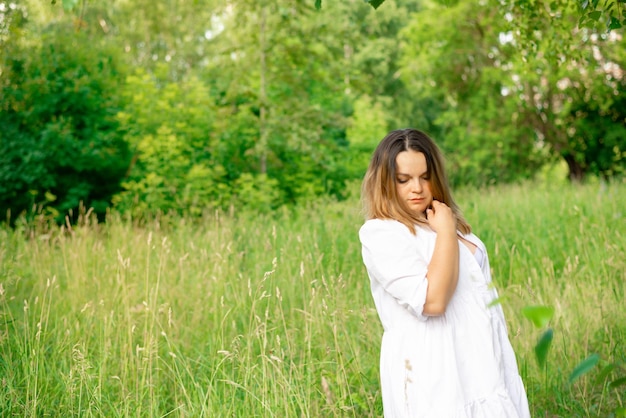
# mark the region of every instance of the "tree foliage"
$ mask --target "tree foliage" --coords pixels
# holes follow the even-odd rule
[[[34,205],[53,203],[54,212],[63,217],[69,210],[78,208],[81,203],[104,215],[113,194],[119,191],[119,183],[126,171],[128,156],[128,147],[119,132],[115,114],[124,106],[117,92],[122,71],[116,60],[116,54],[105,44],[91,44],[90,48],[80,47],[88,40],[63,25],[52,25],[41,33],[41,42],[22,42],[13,38],[3,44],[2,63],[0,129],[0,209],[4,214],[10,209],[14,216]]]
[[[345,134],[346,98],[342,93],[342,80],[336,77],[341,71],[342,51],[333,40],[336,34],[334,27],[314,13],[304,1],[280,1],[262,2],[242,0],[230,2],[221,12],[224,30],[214,38],[214,47],[221,52],[205,70],[210,79],[222,79],[215,88],[220,100],[221,120],[229,122],[217,127],[218,143],[232,159],[239,152],[240,165],[230,164],[229,176],[234,181],[241,173],[260,174],[259,179],[270,179],[278,185],[280,198],[274,205],[327,193],[341,196],[345,174],[340,162],[347,149]]]
[[[172,212],[199,215],[208,210],[233,206],[263,212],[323,195],[344,198],[347,182],[361,180],[374,147],[388,130],[411,126],[427,131],[439,142],[447,155],[452,183],[480,185],[532,178],[542,165],[564,160],[574,181],[593,174],[607,178],[624,175],[626,160],[624,84],[625,43],[612,11],[620,11],[621,3],[605,2],[572,3],[567,0],[449,1],[400,0],[385,2],[354,0],[324,3],[307,0],[196,0],[89,2],[81,0],[64,0],[57,5],[31,0],[11,4],[0,0],[0,160],[0,210],[15,214],[38,205],[62,217],[81,202],[103,214],[109,206],[138,217],[150,212]]]
[[[152,211],[178,211],[183,213],[200,214],[205,209],[216,208],[225,197],[227,189],[223,183],[225,171],[215,156],[215,147],[211,139],[215,114],[214,106],[206,86],[193,76],[178,83],[159,77],[159,71],[150,74],[141,69],[127,77],[124,98],[128,105],[115,116],[134,155],[123,183],[124,190],[115,197],[114,201],[120,210],[129,212],[136,216]],[[160,72],[167,74],[167,67]]]
[[[436,103],[439,108],[431,122],[434,131],[448,157],[452,183],[486,184],[529,177],[542,161],[541,150],[534,146],[533,132],[518,116],[516,107],[503,92],[508,80],[507,63],[513,54],[511,47],[498,41],[502,30],[498,14],[487,5],[476,1],[464,1],[451,6],[433,5],[417,14],[403,32],[404,46],[403,74],[408,88],[416,97]],[[456,23],[456,31],[449,31],[449,27]]]
[[[531,19],[536,16],[536,10],[550,10],[557,13],[561,6],[566,6],[575,5],[579,13],[579,24],[582,26],[595,26],[597,22],[604,24],[607,30],[619,29],[626,26],[626,9],[622,0],[584,0],[580,2],[545,0],[516,0],[506,3],[501,0],[499,0],[501,6],[505,6],[509,5],[526,15]],[[370,5],[377,10],[386,0],[363,0]],[[322,0],[315,0],[315,5],[318,9],[322,7]]]
[[[597,32],[592,29],[577,29],[574,10],[562,10],[557,18],[548,11],[537,11],[534,20],[535,30],[530,33],[518,27],[519,22],[511,10],[494,9],[491,4],[469,0],[446,6],[435,4],[416,14],[405,30],[404,76],[409,89],[419,98],[429,97],[441,107],[432,123],[452,161],[454,180],[482,184],[531,176],[547,158],[562,158],[568,165],[571,179],[580,180],[588,174],[603,174],[623,171],[624,134],[625,113],[612,103],[623,101],[623,41],[621,36]],[[592,122],[588,117],[592,112],[598,120]],[[450,32],[449,27],[456,23],[456,30]]]

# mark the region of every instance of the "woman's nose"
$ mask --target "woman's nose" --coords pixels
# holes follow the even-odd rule
[[[413,190],[418,193],[420,193],[422,190],[422,184],[420,179],[415,179],[417,180],[413,181]]]

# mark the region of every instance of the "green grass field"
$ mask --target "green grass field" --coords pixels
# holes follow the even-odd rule
[[[245,213],[209,214],[200,222],[183,219],[153,221],[141,227],[113,215],[105,225],[85,216],[77,227],[52,228],[40,223],[19,224],[15,230],[0,229],[0,417],[370,417],[383,416],[377,372],[381,327],[369,293],[369,282],[361,261],[357,230],[363,222],[357,198],[344,202],[321,202],[305,208],[260,217]],[[486,244],[522,375],[526,385],[533,417],[625,416],[626,366],[626,183],[573,186],[564,184],[542,185],[535,184],[460,191],[456,197],[475,231]],[[535,305],[553,306],[555,313],[549,324],[539,329],[522,314],[522,308]],[[534,348],[547,326],[555,333],[544,368],[537,364]],[[569,376],[580,362],[596,352],[600,362],[572,383]]]

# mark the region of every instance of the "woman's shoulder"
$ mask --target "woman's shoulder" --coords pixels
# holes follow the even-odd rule
[[[384,225],[388,226],[395,225],[403,225],[402,223],[394,219],[390,219],[372,218],[374,219],[369,219],[365,221],[362,227],[379,227]]]
[[[360,229],[360,233],[366,233],[380,231],[393,231],[410,233],[408,227],[402,223],[396,220],[392,219],[369,219],[362,225]]]
[[[365,222],[359,232],[359,239],[365,253],[372,254],[376,254],[382,257],[411,257],[420,254],[426,254],[435,242],[436,236],[433,232],[417,224],[414,235],[407,226],[399,221],[388,219],[373,219]]]
[[[362,239],[366,238],[381,239],[385,238],[390,239],[416,240],[415,238],[422,236],[428,232],[428,229],[420,225],[415,224],[415,234],[413,234],[407,226],[401,222],[393,219],[369,219],[360,227],[359,234]]]

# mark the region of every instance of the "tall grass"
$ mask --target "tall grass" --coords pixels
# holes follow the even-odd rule
[[[140,227],[115,215],[100,225],[87,216],[77,226],[47,227],[20,224],[15,230],[0,229],[0,416],[197,417],[371,417],[383,415],[377,376],[381,329],[369,292],[369,283],[361,262],[357,233],[362,221],[356,198],[343,203],[327,202],[262,216],[243,213],[206,215],[200,223],[185,219],[159,219]],[[624,386],[608,387],[606,383],[624,374],[626,325],[624,297],[626,273],[626,184],[555,187],[528,185],[482,190],[463,190],[457,197],[476,233],[485,241],[531,404],[533,416],[605,416],[623,405]],[[538,367],[533,351],[539,332],[520,312],[524,305],[553,305],[557,312],[551,324],[556,336],[545,367]],[[573,383],[568,382],[569,372],[591,352],[600,354],[600,366]],[[614,367],[601,374],[607,363]]]

